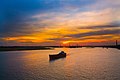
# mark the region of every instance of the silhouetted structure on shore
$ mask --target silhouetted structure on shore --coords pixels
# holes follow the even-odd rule
[[[116,41],[116,47],[118,44],[117,39]]]
[[[108,45],[96,46],[91,45],[81,46],[77,44],[75,45],[70,45],[70,43],[66,46],[61,46],[63,45],[57,46],[51,46],[49,47],[60,48],[64,48],[62,47],[71,48],[75,48],[88,47],[92,48],[97,47],[110,48],[115,48],[120,49],[120,44],[119,46],[117,39],[115,42],[115,45]]]

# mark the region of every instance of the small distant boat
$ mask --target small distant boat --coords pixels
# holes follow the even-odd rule
[[[49,59],[52,60],[53,60],[66,57],[66,53],[63,51],[62,51],[58,54],[49,55]]]

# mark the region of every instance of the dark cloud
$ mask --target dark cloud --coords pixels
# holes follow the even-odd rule
[[[94,26],[82,27],[77,28],[79,29],[97,29],[110,28],[120,28],[120,23],[110,23],[112,24],[100,25]]]
[[[101,35],[114,34],[119,34],[120,36],[120,29],[113,29],[109,30],[105,30],[93,31],[85,33],[74,34],[72,35],[67,35],[70,37],[78,38],[90,36],[98,36],[96,35],[100,36],[98,35],[102,36]]]
[[[21,24],[23,23],[19,24],[21,23],[12,23],[14,24],[10,23],[10,24],[3,25],[5,26],[0,30],[0,37],[7,37],[18,36],[27,35],[31,33],[32,33],[32,32],[31,28],[26,26],[26,24]]]

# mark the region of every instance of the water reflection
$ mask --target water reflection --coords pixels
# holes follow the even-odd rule
[[[49,62],[54,62],[58,60],[64,60],[66,57],[62,58],[54,59],[53,60],[49,59]]]

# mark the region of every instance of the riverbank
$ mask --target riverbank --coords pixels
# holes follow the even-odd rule
[[[0,46],[0,51],[14,51],[27,50],[47,50],[54,49],[50,47],[38,46]]]

